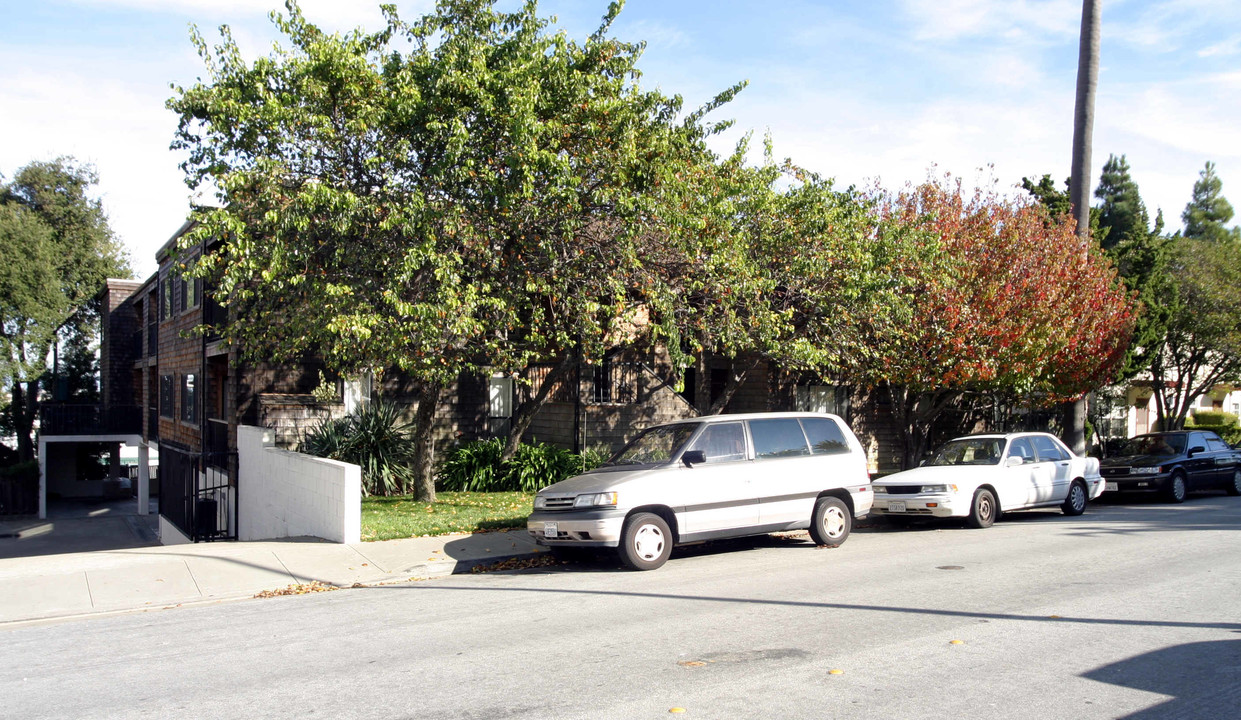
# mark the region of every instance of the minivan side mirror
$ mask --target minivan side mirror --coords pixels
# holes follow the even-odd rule
[[[705,452],[701,450],[690,450],[683,453],[681,459],[686,467],[691,467],[696,464],[701,464],[706,462]]]

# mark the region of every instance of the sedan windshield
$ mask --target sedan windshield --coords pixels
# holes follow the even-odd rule
[[[611,459],[607,464],[614,465],[649,464],[667,462],[678,453],[702,423],[684,423],[650,428],[644,431]]]
[[[998,464],[1003,453],[1004,445],[1004,438],[967,438],[950,442],[941,447],[926,464],[933,466],[991,465]]]
[[[1121,451],[1121,456],[1137,456],[1144,455],[1167,456],[1179,455],[1184,452],[1186,445],[1186,436],[1179,434],[1174,435],[1143,435],[1132,438]]]

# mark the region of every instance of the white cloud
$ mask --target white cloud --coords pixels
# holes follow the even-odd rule
[[[915,27],[914,36],[919,40],[951,41],[969,38],[1003,38],[1013,41],[1031,39],[1034,34],[1057,36],[1076,35],[1080,29],[1081,3],[1074,0],[1018,0],[1014,2],[997,2],[993,0],[901,0],[901,5],[911,24]]]
[[[1229,56],[1241,53],[1241,35],[1237,35],[1229,39],[1203,49],[1198,52],[1198,57]]]

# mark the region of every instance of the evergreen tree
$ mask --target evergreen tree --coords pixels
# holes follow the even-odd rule
[[[1187,237],[1218,241],[1236,240],[1241,239],[1241,229],[1235,226],[1229,230],[1225,225],[1232,219],[1234,212],[1230,203],[1221,195],[1222,182],[1215,173],[1214,163],[1208,161],[1194,185],[1192,199],[1187,205],[1182,216],[1185,226],[1184,235]]]
[[[1109,250],[1126,241],[1149,235],[1149,216],[1140,195],[1138,187],[1130,175],[1130,169],[1125,156],[1109,155],[1108,161],[1104,164],[1099,182],[1094,194],[1102,202],[1099,208],[1099,241],[1104,248]]]

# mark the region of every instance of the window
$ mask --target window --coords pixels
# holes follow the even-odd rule
[[[1229,446],[1221,439],[1213,433],[1208,434],[1204,434],[1207,441],[1207,449],[1214,451],[1221,451],[1228,450]]]
[[[754,420],[749,423],[754,446],[756,459],[764,459],[805,456],[811,454],[806,439],[797,418],[780,418],[767,420]]]
[[[172,314],[172,299],[170,283],[168,277],[163,277],[160,282],[160,288],[159,292],[160,296],[161,315],[160,316],[161,320],[166,320],[170,318]]]
[[[181,420],[186,423],[193,424],[197,424],[198,418],[196,397],[197,399],[197,379],[195,374],[187,374],[182,376],[181,389]]]
[[[174,417],[173,402],[173,375],[162,375],[160,378],[159,397],[160,407],[160,416],[170,418]]]
[[[199,295],[200,281],[196,278],[188,278],[181,281],[183,288],[183,304],[182,311],[197,306],[199,302]]]
[[[489,417],[494,418],[512,418],[513,410],[514,383],[513,378],[502,375],[493,375],[489,380]]]
[[[847,418],[850,410],[850,394],[847,387],[836,385],[811,385],[794,387],[795,410],[802,412],[817,412],[834,414],[843,418]]]
[[[844,435],[835,421],[825,418],[804,418],[799,421],[809,440],[812,454],[818,455],[847,453],[849,449]]]
[[[1034,436],[1031,439],[1036,450],[1040,461],[1056,461],[1068,459],[1068,453],[1057,443],[1049,437],[1041,436]]]
[[[1023,464],[1027,464],[1036,462],[1036,456],[1032,445],[1029,438],[1019,438],[1012,441],[1009,453],[1009,457],[1018,457],[1022,458]]]
[[[703,451],[708,463],[728,462],[746,459],[746,448],[744,430],[740,422],[708,425],[689,449]]]

